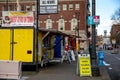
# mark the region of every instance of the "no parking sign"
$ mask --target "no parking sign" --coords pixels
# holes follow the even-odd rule
[[[94,16],[94,24],[100,24],[100,16]]]

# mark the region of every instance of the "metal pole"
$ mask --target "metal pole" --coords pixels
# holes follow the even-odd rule
[[[79,59],[78,55],[79,51],[79,16],[80,12],[76,12],[75,14],[77,18],[78,22],[76,23],[78,24],[76,28],[77,34],[78,32],[78,37],[76,39],[76,44],[77,56],[77,61],[76,70],[76,74],[79,75]]]
[[[92,59],[92,75],[95,76],[99,76],[100,74],[99,69],[97,64],[97,60],[96,49],[96,25],[94,25],[96,24],[92,25],[92,57],[91,55]],[[95,11],[96,5],[95,7],[96,0],[92,0],[92,16],[95,16]]]
[[[37,2],[37,8],[36,21],[36,29],[35,27],[36,31],[36,71],[38,72],[39,71],[38,60],[38,26],[39,14],[39,0],[35,1]]]

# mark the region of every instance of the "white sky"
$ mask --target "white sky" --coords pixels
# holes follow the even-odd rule
[[[96,0],[96,15],[99,15],[100,17],[100,23],[97,27],[97,31],[98,35],[103,35],[104,34],[104,30],[107,30],[107,35],[110,35],[111,26],[112,24],[111,17],[118,8],[120,8],[120,0]],[[93,0],[90,0],[90,4],[91,2]],[[92,6],[91,4],[90,7]]]

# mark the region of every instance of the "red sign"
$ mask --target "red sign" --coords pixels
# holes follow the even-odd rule
[[[95,24],[99,24],[100,22],[100,16],[94,16],[94,22]]]
[[[2,25],[4,27],[8,27],[21,26],[34,26],[34,19],[33,12],[12,12],[7,11],[3,12],[2,16],[3,14]]]

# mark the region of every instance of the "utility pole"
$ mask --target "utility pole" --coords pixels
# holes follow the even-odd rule
[[[99,76],[100,74],[97,62],[97,58],[96,49],[96,25],[94,23],[92,26],[92,57],[91,55],[92,59],[92,76]],[[96,8],[95,3],[96,5],[96,0],[92,0],[92,16],[93,16],[97,15],[95,14]]]
[[[39,15],[39,5],[40,1],[39,3],[40,0],[36,0],[36,5],[37,3],[36,9],[37,7],[36,14],[37,12],[36,17],[36,25],[35,29],[36,37],[36,71],[38,72],[39,71],[38,60],[38,27]]]
[[[77,19],[77,26],[75,27],[75,31],[77,31],[78,35],[77,34],[78,37],[76,39],[76,45],[77,57],[77,62],[76,73],[78,76],[79,72],[79,65],[78,54],[80,49],[78,48],[80,48],[79,45],[79,18],[80,12],[76,12],[75,14]]]

